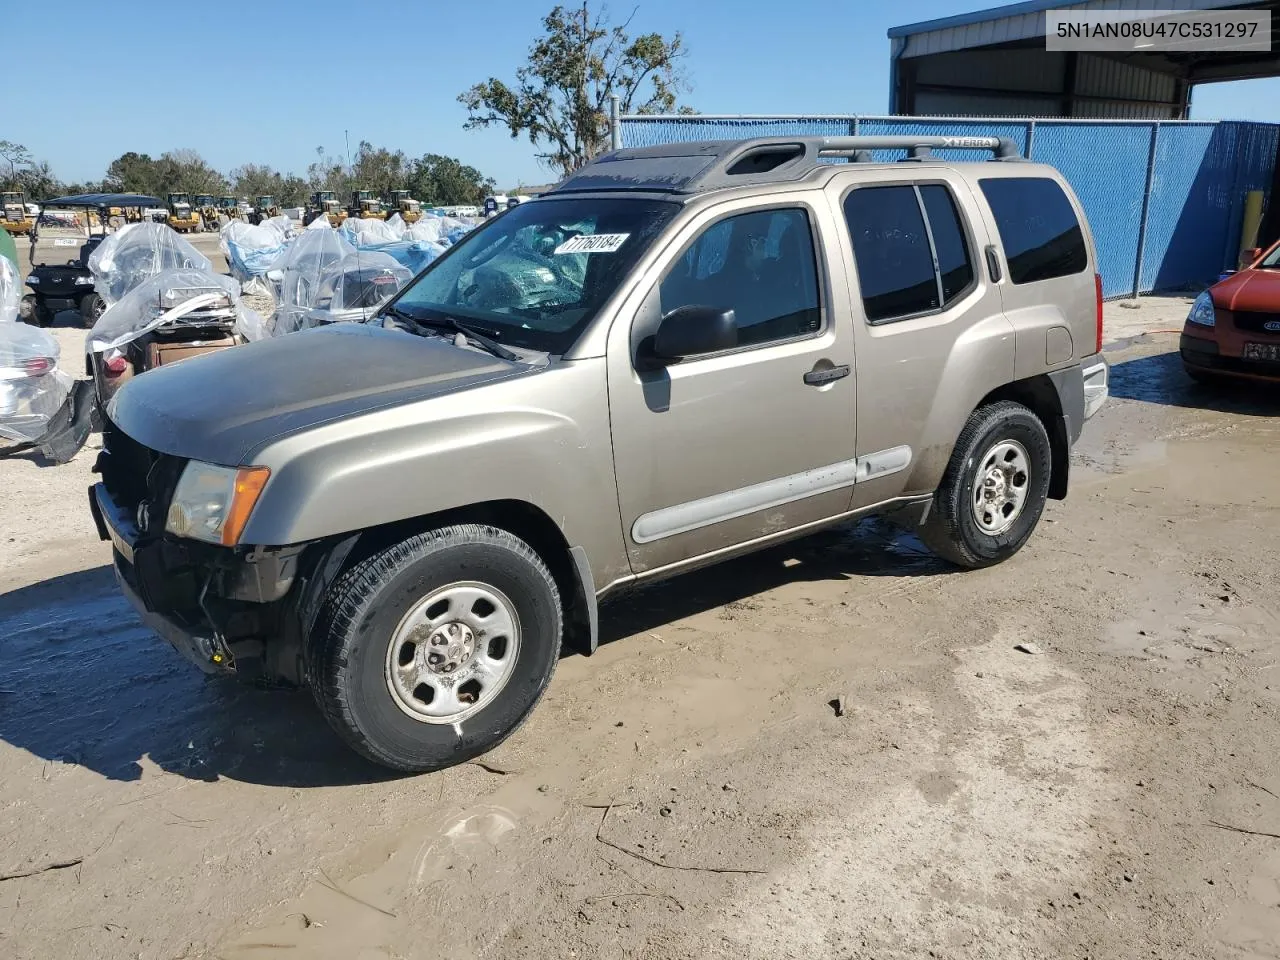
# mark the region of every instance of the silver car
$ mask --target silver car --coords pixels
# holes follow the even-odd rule
[[[1107,395],[1096,250],[1076,197],[1055,169],[1025,161],[998,138],[842,138],[693,143],[615,152],[598,158],[545,195],[496,215],[452,247],[367,322],[331,325],[158,369],[126,385],[111,402],[93,505],[101,534],[113,542],[119,583],[146,622],[205,671],[307,685],[330,723],[354,749],[375,762],[407,772],[441,768],[489,750],[517,728],[545,691],[564,643],[590,653],[597,643],[599,599],[627,588],[862,516],[893,511],[945,559],[967,569],[1008,561],[1029,538],[1048,499],[1067,495],[1070,447]],[[980,162],[941,161],[933,148],[966,150]]]

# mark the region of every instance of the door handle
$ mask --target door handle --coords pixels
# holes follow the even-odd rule
[[[990,277],[992,283],[999,283],[1002,278],[1002,272],[1000,266],[998,254],[994,245],[988,245],[985,249],[985,254],[989,271]]]
[[[821,386],[843,378],[849,375],[852,368],[846,363],[845,365],[825,367],[815,367],[803,375],[803,380],[806,385]]]

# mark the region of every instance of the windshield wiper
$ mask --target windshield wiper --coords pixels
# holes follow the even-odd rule
[[[432,319],[413,317],[391,306],[386,312],[393,317],[417,328],[421,331],[446,329],[462,335],[468,340],[500,358],[512,362],[521,362],[521,357],[488,337],[463,324],[454,317],[445,315],[437,319]]]

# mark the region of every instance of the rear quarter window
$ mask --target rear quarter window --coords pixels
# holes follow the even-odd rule
[[[1088,257],[1082,230],[1069,200],[1058,183],[1046,177],[981,178],[980,187],[994,215],[1007,262],[1011,282],[1015,284],[1031,283],[1079,273],[1087,269]]]

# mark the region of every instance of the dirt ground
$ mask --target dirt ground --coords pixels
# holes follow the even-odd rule
[[[1110,348],[1114,395],[1077,446],[1070,499],[1051,503],[1031,543],[1007,565],[981,572],[953,573],[909,537],[875,521],[844,528],[656,586],[602,611],[606,642],[594,657],[567,656],[530,723],[484,760],[425,777],[391,778],[353,758],[329,732],[304,694],[258,692],[204,679],[140,626],[118,594],[84,502],[93,451],[55,469],[20,455],[0,465],[0,957],[46,958],[546,958],[1256,958],[1280,956],[1280,676],[1280,485],[1277,480],[1280,396],[1192,387],[1175,357],[1177,328],[1188,302],[1147,300],[1136,310],[1107,307]],[[77,355],[84,333],[59,329],[67,354]]]

